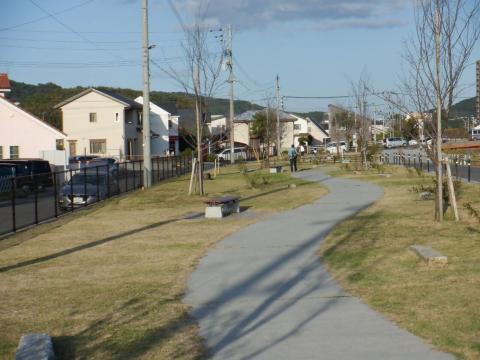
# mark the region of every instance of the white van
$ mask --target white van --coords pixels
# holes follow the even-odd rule
[[[237,147],[239,148],[234,148],[234,159],[235,161],[240,160],[245,160],[247,159],[247,155],[246,148],[244,147]],[[221,151],[221,152],[216,155],[218,160],[221,162],[226,161],[230,161],[231,155],[231,150],[232,149],[228,148]]]
[[[385,142],[385,148],[391,149],[392,148],[399,147],[403,147],[407,146],[407,142],[405,139],[397,137],[392,137],[394,138],[387,138]]]
[[[335,142],[331,142],[327,144],[326,151],[330,154],[336,154],[337,152],[337,143]],[[339,149],[340,153],[348,151],[347,150],[347,146],[345,141],[341,141],[340,143],[339,141]]]
[[[480,140],[480,129],[472,129],[470,132],[470,139],[473,140]]]

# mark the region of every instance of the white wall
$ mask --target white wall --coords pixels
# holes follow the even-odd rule
[[[107,155],[112,156],[119,156],[125,151],[124,138],[124,106],[117,102],[93,91],[67,104],[62,107],[63,121],[63,130],[67,135],[69,140],[76,140],[77,155],[85,154],[90,154],[90,139],[106,139]],[[90,123],[89,114],[93,112],[97,113],[97,122]],[[68,143],[66,147],[68,152]]]
[[[250,135],[249,126],[247,123],[241,122],[235,122],[234,125],[234,138],[235,142],[238,142],[243,143],[249,146],[250,144]]]
[[[7,100],[0,98],[0,145],[3,151],[3,158],[8,159],[10,156],[9,150],[11,146],[19,146],[19,156],[22,158],[37,158],[41,157],[41,151],[56,150],[56,139],[66,139],[65,135],[39,120],[11,103]]]

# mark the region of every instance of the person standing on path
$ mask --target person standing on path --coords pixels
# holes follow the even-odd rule
[[[290,162],[290,166],[291,172],[297,172],[297,152],[295,149],[294,145],[292,144],[290,149],[288,151],[288,157]]]

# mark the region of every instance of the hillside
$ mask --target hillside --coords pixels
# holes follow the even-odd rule
[[[40,118],[61,129],[61,115],[60,111],[53,108],[56,104],[86,89],[85,87],[64,88],[53,83],[48,83],[35,85],[11,80],[12,91],[9,97],[14,100],[20,102],[23,108]],[[156,103],[175,102],[178,108],[193,108],[193,98],[183,93],[171,92],[151,91],[150,98],[152,102]],[[210,107],[211,114],[228,114],[229,108],[229,103],[228,99],[213,98]],[[99,86],[99,90],[103,89],[113,91],[119,94],[133,99],[143,93],[139,90],[124,88],[115,88]],[[235,113],[238,114],[251,109],[260,109],[261,107],[247,101],[237,100],[235,103]]]

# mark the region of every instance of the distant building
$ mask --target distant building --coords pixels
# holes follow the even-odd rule
[[[293,144],[297,147],[299,146],[299,139],[311,137],[312,141],[311,145],[317,146],[320,145],[324,145],[328,138],[329,140],[329,135],[327,131],[323,129],[323,127],[311,118],[303,118],[294,114],[290,114],[296,118],[296,120],[294,123],[294,140]]]
[[[6,94],[10,92],[11,90],[11,85],[7,74],[5,73],[0,73],[0,97],[6,97]]]
[[[257,139],[252,135],[252,126],[255,120],[254,118],[257,113],[266,111],[264,110],[250,110],[238,115],[234,117],[234,137],[235,141],[244,144],[253,148],[259,148],[260,146]],[[294,142],[294,123],[297,119],[296,117],[286,112],[280,111],[281,135],[281,149],[288,149]],[[276,118],[270,120],[276,123]]]
[[[476,114],[477,122],[480,122],[480,60],[478,60],[476,64],[476,83],[477,87],[476,106]]]

